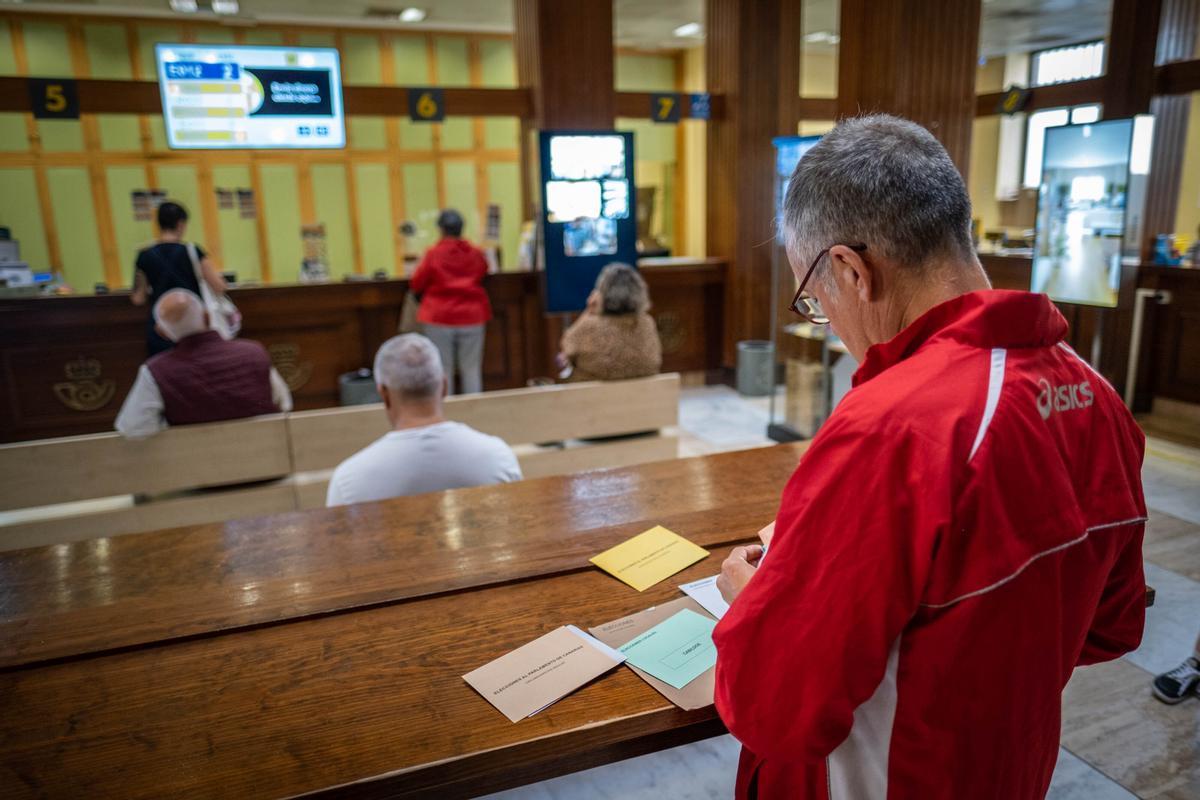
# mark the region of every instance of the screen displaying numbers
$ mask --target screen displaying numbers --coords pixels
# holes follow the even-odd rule
[[[168,145],[180,149],[272,148],[341,148],[346,145],[338,51],[331,48],[262,47],[221,45],[158,44],[155,49]]]

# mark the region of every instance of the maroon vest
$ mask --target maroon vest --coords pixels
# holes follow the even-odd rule
[[[158,387],[164,403],[164,415],[170,426],[219,421],[273,413],[277,410],[273,402],[269,376],[270,360],[265,348],[257,342],[246,340],[225,341],[213,330],[184,337],[174,348],[149,359],[146,364]]]

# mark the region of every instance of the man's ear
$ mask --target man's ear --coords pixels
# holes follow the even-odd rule
[[[448,395],[448,377],[444,375],[442,380],[441,397],[444,400]]]
[[[840,291],[849,291],[858,296],[860,302],[870,302],[876,299],[879,289],[879,276],[876,271],[875,265],[863,258],[859,252],[845,245],[836,245],[830,249],[829,256],[837,285]]]
[[[390,410],[392,406],[392,398],[388,387],[378,383],[376,386],[378,394],[379,394],[385,406],[385,409]]]
[[[160,337],[168,341],[174,341],[165,329],[160,325],[156,323],[155,326],[155,330]]]

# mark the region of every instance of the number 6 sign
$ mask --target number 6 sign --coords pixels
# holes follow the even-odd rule
[[[417,122],[439,122],[445,119],[445,110],[442,90],[434,88],[414,88],[408,90],[408,102],[410,118]]]

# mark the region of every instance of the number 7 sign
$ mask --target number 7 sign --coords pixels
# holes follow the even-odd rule
[[[653,93],[651,97],[651,119],[657,123],[677,123],[680,119],[681,114],[680,107],[680,95],[671,93]]]

